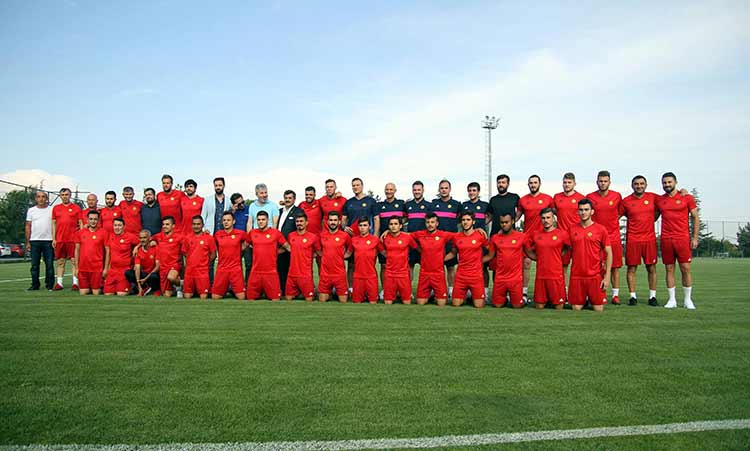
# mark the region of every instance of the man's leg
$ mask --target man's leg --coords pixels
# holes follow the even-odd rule
[[[52,246],[51,241],[42,241],[42,255],[45,265],[45,286],[48,290],[52,290],[54,285],[54,249]]]
[[[30,270],[31,276],[31,290],[38,290],[40,287],[40,281],[39,277],[40,273],[40,264],[42,253],[41,244],[37,241],[30,241],[31,253],[31,266]]]
[[[684,295],[684,304],[685,308],[690,309],[695,309],[695,306],[693,302],[691,297],[692,291],[692,283],[691,266],[690,262],[686,262],[682,263],[679,263],[681,274],[681,279]]]
[[[532,263],[532,260],[524,256],[523,267],[523,292],[524,302],[528,301],[528,290],[530,279],[530,271]]]
[[[62,289],[63,285],[63,278],[67,259],[65,257],[61,257],[55,261],[56,265],[55,269],[56,283],[55,289]],[[73,259],[71,259],[71,263],[75,263]]]
[[[290,263],[290,252],[283,252],[277,256],[277,271],[279,275],[280,286],[282,291],[282,295],[285,295],[286,291],[286,287],[289,269]]]

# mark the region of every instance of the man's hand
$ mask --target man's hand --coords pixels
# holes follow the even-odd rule
[[[698,240],[695,238],[691,238],[691,247],[693,250],[697,249],[698,245]]]
[[[52,247],[55,248],[56,248],[56,239],[53,239],[52,242]]]
[[[601,289],[606,291],[608,289],[609,285],[609,283],[610,275],[607,275],[602,281],[600,285]]]
[[[31,251],[31,247],[29,242],[27,242],[25,243],[24,252],[26,256],[30,256]]]
[[[353,232],[354,233],[352,228],[347,226],[343,230],[348,234],[351,236],[353,236]]]
[[[102,278],[105,279],[107,278],[108,270],[109,269],[104,269],[102,272]]]

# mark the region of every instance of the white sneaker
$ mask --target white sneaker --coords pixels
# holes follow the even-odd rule
[[[674,300],[670,300],[665,304],[664,308],[671,309],[675,308],[677,307],[677,303],[676,300],[672,299]]]
[[[180,289],[178,289],[176,293],[176,297],[179,299],[180,299],[184,298],[183,291]]]
[[[684,305],[685,308],[691,310],[695,310],[696,308],[692,300],[685,300]]]

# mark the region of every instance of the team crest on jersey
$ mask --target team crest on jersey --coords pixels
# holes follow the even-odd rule
[[[449,209],[453,207],[452,206],[450,203],[448,206]]]
[[[235,235],[231,235],[231,239],[235,239]]]
[[[395,203],[394,208],[398,208],[399,206],[400,205],[396,204]]]
[[[134,206],[133,208],[132,206],[132,210],[135,211],[138,209]]]
[[[96,239],[96,235],[92,235],[92,239],[96,240],[94,239]]]
[[[587,236],[589,237],[592,237],[593,233],[592,235],[592,232],[587,232]]]
[[[676,202],[676,204],[681,204],[681,200],[678,199]]]
[[[439,235],[438,237],[437,235],[435,238],[435,241],[439,241],[440,239]]]
[[[543,200],[539,199],[538,202],[538,204],[542,204],[543,202]]]
[[[303,243],[307,243],[307,239],[305,238],[303,238],[302,241]]]
[[[71,212],[73,211],[72,208],[69,208],[68,211]]]
[[[512,244],[516,244],[517,241],[514,239],[512,240],[511,241]]]
[[[644,204],[647,205],[649,204],[649,201],[648,200],[644,200]]]
[[[476,209],[479,210],[482,208],[478,205],[477,207],[476,205]]]
[[[120,241],[120,243],[124,243],[125,241],[125,240],[121,238]]]
[[[366,207],[366,203],[363,202],[362,205],[362,207]]]
[[[420,209],[424,209],[425,208],[423,204],[422,206],[421,204]]]
[[[204,241],[202,240],[198,243],[201,245],[205,244],[204,243]]]
[[[168,240],[170,243],[173,242],[173,238],[169,238],[169,240]]]
[[[367,245],[370,245],[372,243],[370,242],[372,241],[368,240],[366,242]]]
[[[576,200],[575,199],[571,199],[571,203],[576,203]]]
[[[112,215],[115,217],[117,217],[117,212],[116,212]]]
[[[610,200],[609,203],[610,207],[611,206],[615,203],[614,202]]]
[[[476,244],[477,242],[477,241],[473,239],[471,242],[472,244]]]
[[[338,242],[340,241],[340,238],[339,237],[335,237],[335,241]]]
[[[174,201],[174,197],[170,197],[170,201]]]
[[[338,202],[334,202],[333,206],[334,204],[334,207],[338,207]]]
[[[270,240],[271,236],[270,234],[266,234],[265,236],[268,240],[269,238]]]
[[[195,201],[193,201],[192,204],[192,205],[196,206],[194,205],[197,205],[197,202]]]
[[[398,244],[401,245],[402,244],[402,240],[398,240]]]
[[[156,256],[152,255],[151,254],[150,259],[154,259],[155,257]]]
[[[553,241],[555,241],[559,238],[555,235],[553,235],[552,238]]]

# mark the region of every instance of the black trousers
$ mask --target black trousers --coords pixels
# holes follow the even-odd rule
[[[146,284],[150,287],[152,291],[160,291],[160,279],[158,273],[154,273],[149,276],[146,281]],[[127,280],[132,284],[137,284],[136,276],[135,275],[135,271],[131,269],[125,271],[125,275]]]
[[[45,285],[47,289],[52,289],[54,285],[54,269],[53,265],[54,259],[54,250],[52,246],[52,241],[30,241],[31,255],[31,287],[35,289],[40,289],[40,270],[42,258],[45,265]]]
[[[290,252],[283,252],[277,256],[277,269],[281,286],[281,291],[284,296],[285,294],[285,290],[290,264]]]
[[[247,247],[242,253],[242,257],[244,261],[245,267],[244,276],[246,283],[252,266],[252,260],[253,256],[251,247]]]

